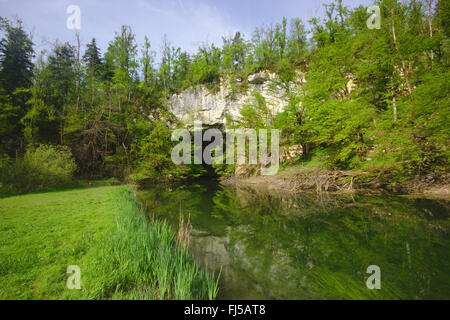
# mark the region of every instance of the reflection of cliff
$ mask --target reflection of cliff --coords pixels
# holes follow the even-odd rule
[[[203,267],[215,271],[219,271],[221,267],[225,268],[229,265],[230,259],[229,255],[226,249],[226,245],[228,241],[228,237],[201,236],[195,236],[197,230],[193,230],[192,233],[193,234],[192,241],[191,250],[193,253],[197,262]]]
[[[271,253],[270,257],[266,256],[248,254],[247,249],[244,242],[236,242],[231,245],[229,236],[221,238],[211,236],[203,237],[193,237],[191,249],[197,261],[202,267],[215,272],[217,274],[221,269],[221,280],[219,297],[223,298],[238,297],[244,299],[290,299],[297,296],[300,287],[305,285],[306,277],[299,277],[298,272],[292,264],[290,260],[283,251]],[[240,232],[244,232],[243,227],[240,227]]]

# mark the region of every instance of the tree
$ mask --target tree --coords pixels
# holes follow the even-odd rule
[[[96,39],[92,38],[91,42],[87,44],[85,53],[84,53],[83,57],[83,61],[86,65],[88,70],[88,74],[93,77],[97,77],[101,74],[102,68],[103,63],[102,63],[100,50],[97,45],[96,43]]]
[[[450,2],[446,0],[438,0],[438,2],[436,6],[436,14],[438,22],[437,22],[439,27],[448,39],[449,36],[450,38]]]
[[[20,19],[16,22],[16,26],[12,25],[9,21],[2,19],[2,23],[6,24],[2,28],[6,33],[5,37],[0,42],[0,85],[5,89],[6,93],[11,96],[13,104],[23,103],[24,100],[14,94],[14,91],[19,88],[29,88],[32,82],[33,70],[33,66],[32,60],[34,53],[32,41],[23,29]]]
[[[33,44],[30,38],[24,31],[20,19],[13,24],[6,19],[0,18],[1,30],[5,32],[4,36],[0,41],[0,89],[1,93],[0,104],[0,139],[3,145],[9,141],[8,151],[14,150],[22,135],[21,132],[23,128],[20,120],[26,113],[26,103],[30,96],[28,89],[32,85],[33,70],[34,66],[32,60],[34,52],[33,48]]]
[[[220,73],[221,59],[222,53],[220,49],[214,46],[214,44],[210,45],[204,44],[199,48],[199,52],[194,56],[191,66],[194,84],[205,84],[209,85],[213,87],[219,84],[220,78]]]
[[[38,56],[34,71],[33,85],[30,88],[31,97],[27,102],[28,106],[28,110],[26,114],[21,120],[25,127],[24,130],[24,139],[31,145],[37,142],[38,136],[39,123],[43,118],[46,108],[44,101],[45,95],[46,78],[48,78],[48,71],[45,66],[43,58],[45,51]]]
[[[108,65],[112,67],[113,74],[112,79],[112,89],[120,112],[122,103],[130,103],[131,99],[131,93],[137,73],[138,62],[136,58],[137,52],[137,45],[135,41],[135,36],[130,27],[128,26],[122,26],[120,33],[116,33],[114,40],[109,43],[108,49],[105,55],[105,59]]]
[[[82,59],[85,65],[87,92],[89,92],[89,103],[93,108],[95,98],[98,94],[98,89],[100,85],[102,72],[105,72],[105,68],[101,58],[100,50],[97,46],[95,37],[93,38],[90,43],[87,44],[85,52]]]
[[[276,27],[274,28],[272,24],[268,26],[263,26],[259,28],[256,28],[253,34],[252,44],[253,46],[253,56],[254,62],[258,69],[271,68],[276,62],[280,52],[279,47],[280,42],[276,37]]]
[[[288,39],[288,55],[291,62],[296,64],[300,64],[304,58],[306,51],[306,46],[307,34],[304,26],[301,19],[297,18],[293,18],[290,23],[290,31]]]
[[[46,101],[46,104],[53,108],[50,114],[54,113],[56,117],[55,121],[59,123],[59,129],[60,143],[63,144],[64,133],[65,129],[66,112],[70,104],[74,102],[75,92],[75,69],[74,71],[75,58],[74,47],[67,42],[63,44],[56,43],[52,53],[48,58],[48,62],[47,66],[48,70],[48,78],[49,90]],[[47,133],[48,140],[53,141],[52,132],[53,132],[52,128],[47,128],[51,131]]]
[[[141,61],[142,67],[142,71],[144,78],[144,83],[145,87],[149,88],[151,85],[153,80],[154,74],[154,70],[153,66],[154,60],[154,53],[155,52],[151,51],[151,47],[150,42],[147,36],[145,36],[145,40],[142,52],[142,57]]]

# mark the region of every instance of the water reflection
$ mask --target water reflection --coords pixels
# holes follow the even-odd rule
[[[198,183],[189,185],[175,186],[162,185],[139,191],[139,195],[150,217],[158,219],[166,219],[176,227],[179,221],[180,208],[185,216],[190,215],[192,225],[191,250],[199,263],[213,271],[222,270],[219,298],[234,299],[413,299],[450,299],[449,254],[449,202],[423,199],[409,199],[397,196],[333,195],[282,195],[241,188],[222,187],[214,183]],[[381,290],[368,290],[365,284],[367,266],[377,264],[382,271]]]

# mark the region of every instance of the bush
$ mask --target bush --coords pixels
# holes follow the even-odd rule
[[[71,153],[70,149],[66,146],[40,145],[38,148],[29,148],[23,157],[13,160],[6,157],[2,158],[0,162],[0,194],[7,194],[25,193],[42,189],[56,187],[65,186],[71,183],[74,171],[76,170],[76,165]]]

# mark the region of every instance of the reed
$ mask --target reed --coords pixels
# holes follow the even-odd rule
[[[166,221],[160,221],[156,220],[149,222],[143,212],[140,204],[131,192],[122,188],[115,198],[120,215],[116,217],[116,230],[105,239],[100,250],[98,272],[103,271],[102,282],[97,288],[102,288],[100,291],[94,287],[88,289],[93,297],[98,298],[165,299],[215,299],[218,290],[217,282],[212,275],[200,269],[187,249],[186,238],[190,223],[189,218],[182,232],[175,239],[173,231]],[[184,226],[183,218],[180,216]]]

